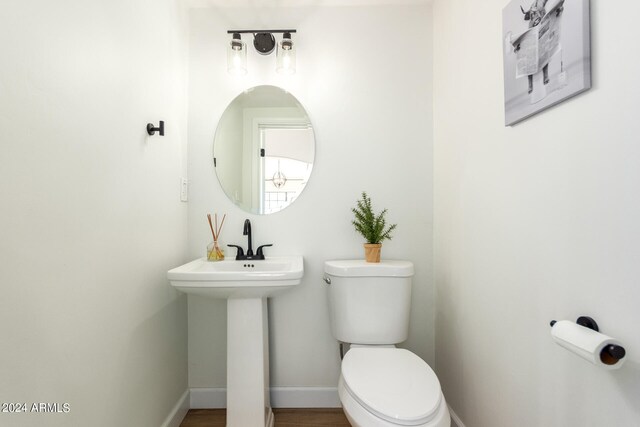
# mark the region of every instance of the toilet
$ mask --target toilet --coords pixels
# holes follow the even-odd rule
[[[344,412],[353,427],[384,427],[405,426],[428,427],[450,427],[450,416],[437,376],[426,362],[409,350],[394,347],[407,339],[411,301],[411,285],[414,272],[413,264],[408,261],[385,260],[378,263],[368,263],[363,260],[334,260],[325,262],[324,272],[328,290],[332,335],[342,343],[348,344],[349,348],[342,361],[338,390]]]

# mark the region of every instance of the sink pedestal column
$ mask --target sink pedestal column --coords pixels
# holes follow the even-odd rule
[[[274,427],[274,417],[270,406],[269,381],[268,319],[266,298],[255,298],[237,299],[229,298],[227,304],[227,427]]]

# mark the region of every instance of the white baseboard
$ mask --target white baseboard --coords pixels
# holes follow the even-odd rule
[[[313,387],[273,387],[270,389],[271,395],[271,406],[277,408],[332,408],[341,407],[339,398],[337,388]],[[190,388],[190,408],[195,409],[218,408],[226,408],[226,388]]]
[[[451,418],[454,422],[457,427],[465,427],[464,423],[463,423],[457,415],[449,405],[449,410]]]
[[[166,419],[162,426],[163,427],[179,427],[182,421],[190,408],[189,393],[188,388],[183,394],[171,411],[169,415]]]

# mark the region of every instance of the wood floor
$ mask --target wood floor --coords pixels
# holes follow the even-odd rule
[[[273,408],[275,419],[275,427],[351,427],[341,408],[315,408],[293,409]],[[226,411],[223,409],[191,409],[179,427],[225,427],[226,421]]]

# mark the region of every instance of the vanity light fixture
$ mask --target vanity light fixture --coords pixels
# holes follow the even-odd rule
[[[246,50],[246,46],[241,38],[241,34],[253,34],[254,39],[253,44],[257,52],[263,55],[270,55],[277,46],[276,61],[276,72],[283,74],[294,74],[296,70],[296,53],[295,46],[292,40],[291,34],[296,32],[295,28],[286,30],[228,30],[227,33],[232,35],[232,39],[227,50],[228,71],[232,74],[247,74]],[[276,44],[274,34],[283,34],[281,41]]]

